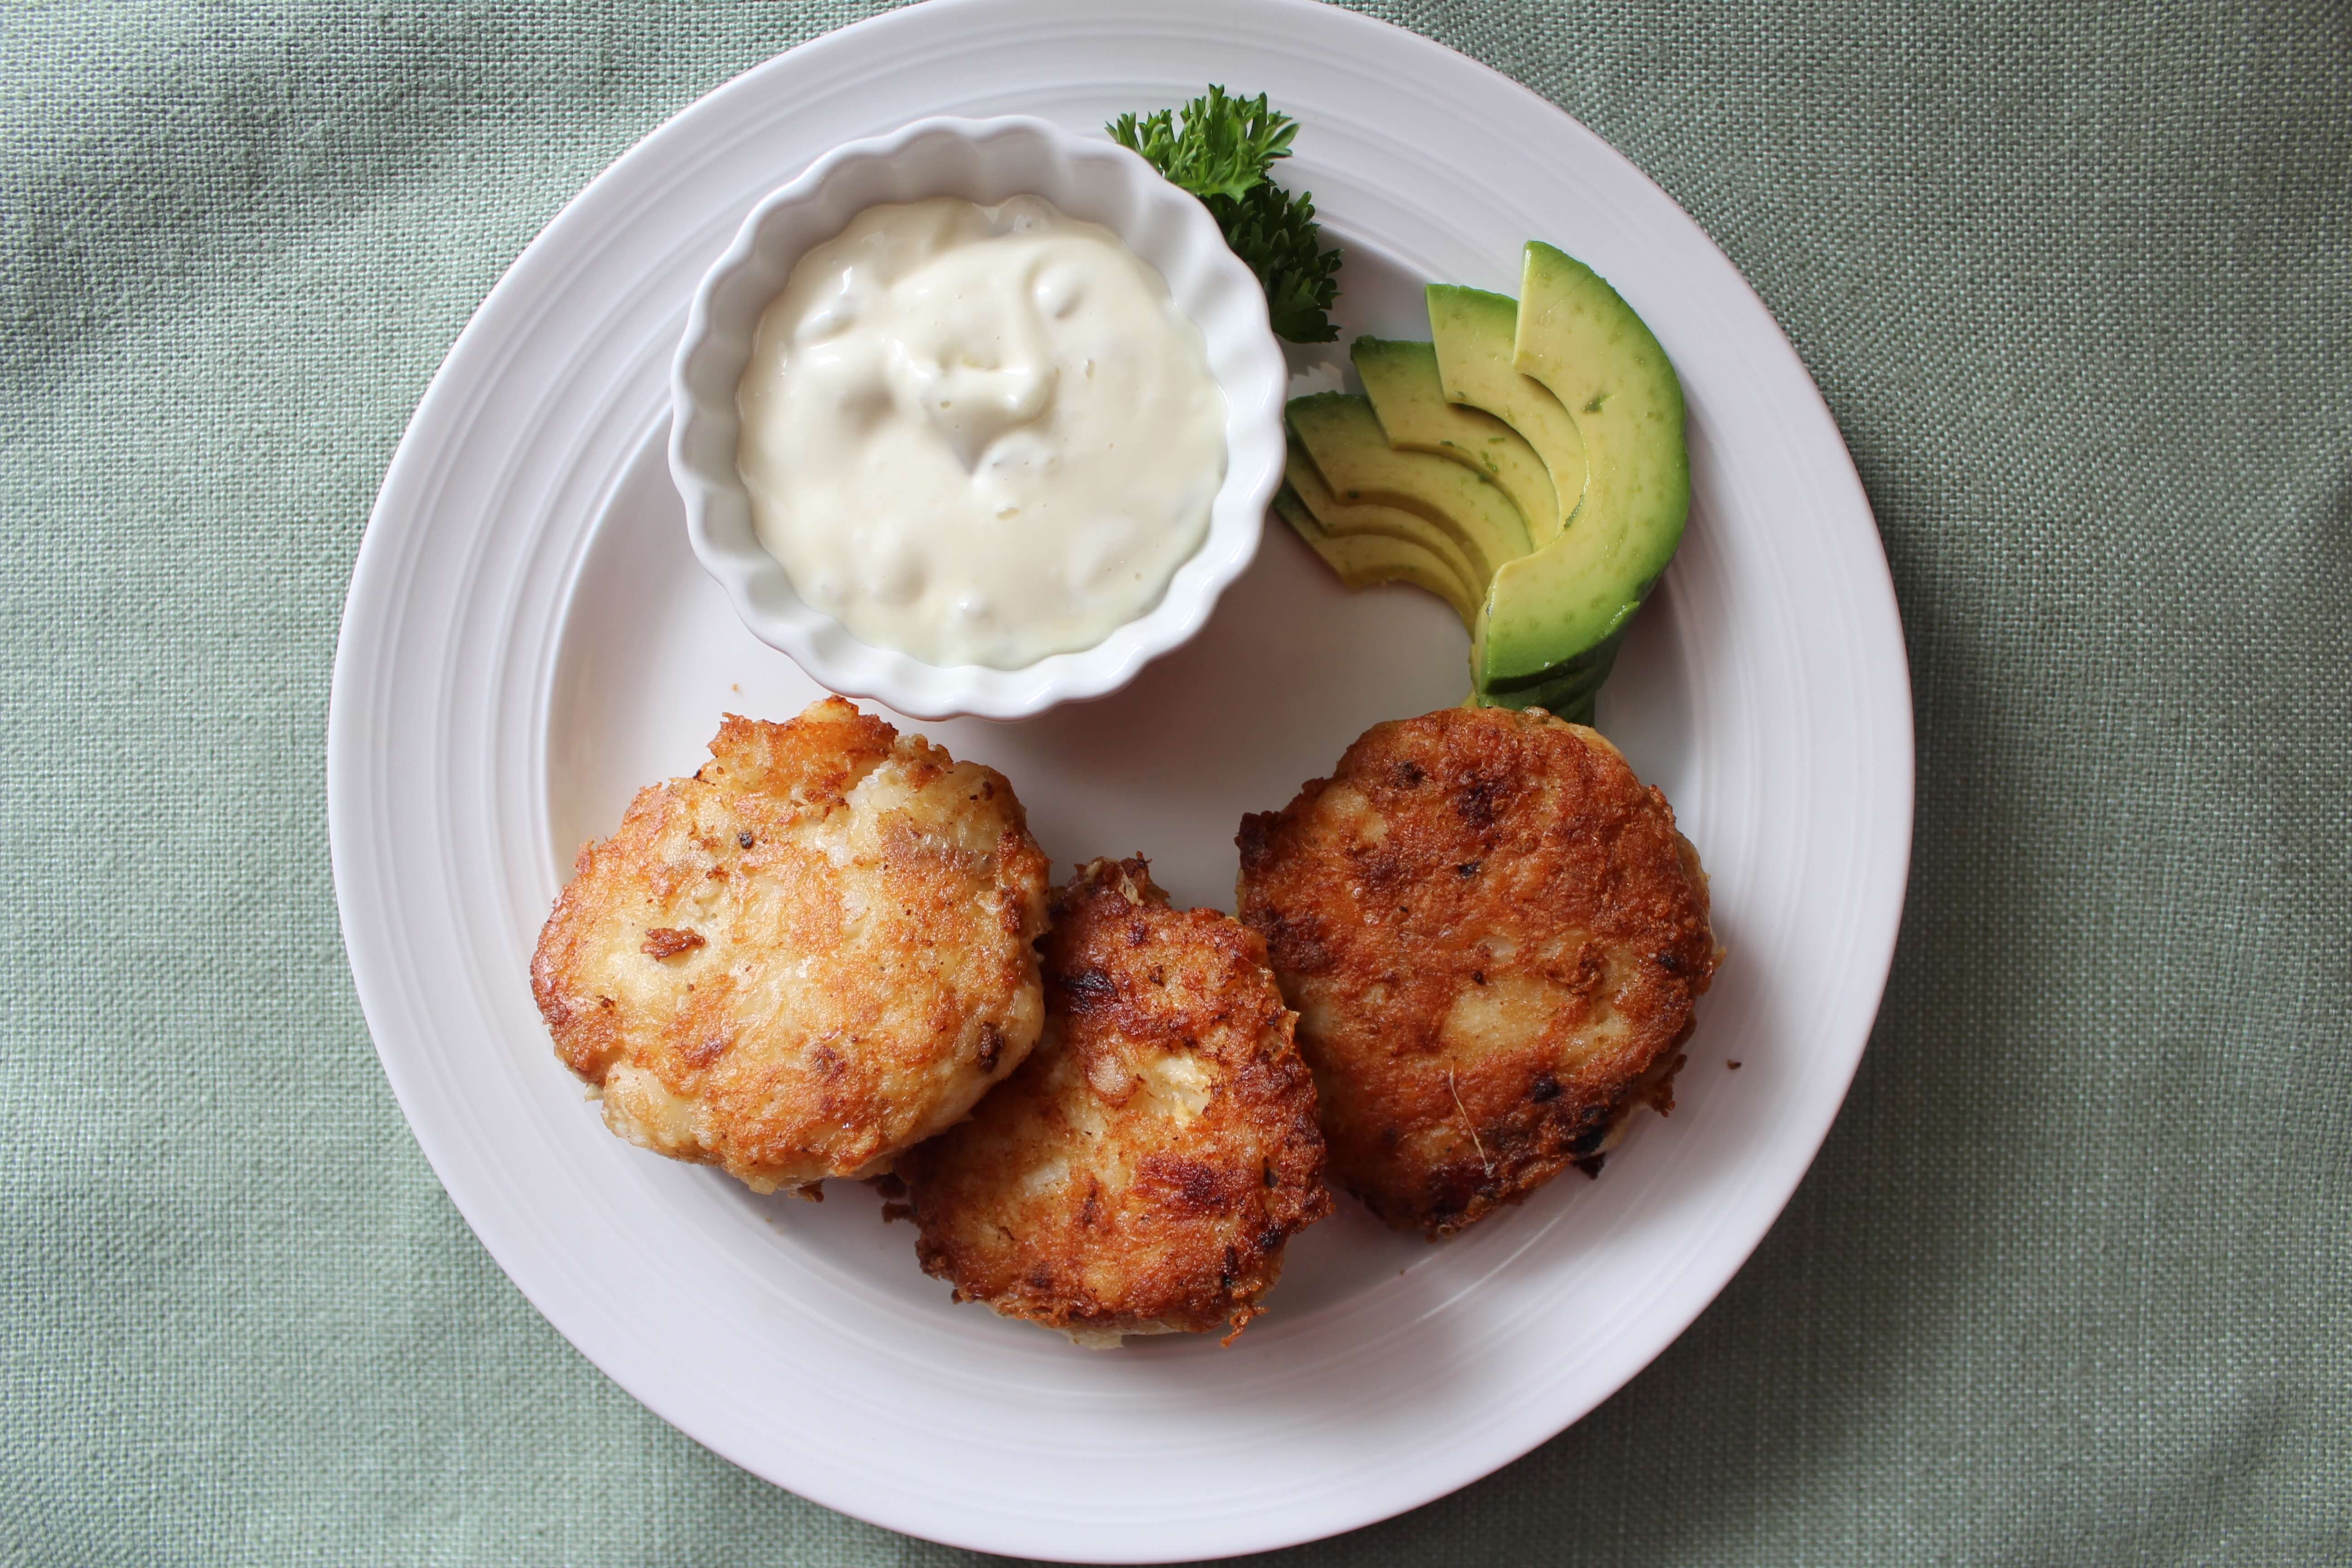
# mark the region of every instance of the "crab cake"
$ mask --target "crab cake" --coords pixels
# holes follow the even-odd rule
[[[956,1297],[1061,1330],[1083,1345],[1114,1346],[1121,1334],[1243,1328],[1278,1274],[1286,1238],[1330,1211],[1311,1077],[1294,1047],[1293,1026],[1255,934],[1214,910],[1173,910],[1139,858],[1089,863],[1055,897],[1044,952],[1047,1020],[1043,1042],[1021,1070],[982,1103],[971,1119],[901,1159],[924,1270],[954,1285]]]
[[[885,1171],[897,1152],[953,1123],[1029,1053],[1042,1027],[1043,1004],[1034,939],[1044,930],[1049,871],[1006,780],[831,698],[781,725],[727,715],[700,772],[641,790],[612,838],[584,847],[539,942],[531,970],[534,994],[562,1062],[602,1092],[606,1125],[631,1142],[677,1159],[718,1165],[758,1191]]]
[[[1706,877],[1666,803],[1601,734],[1541,711],[1456,708],[1374,727],[1347,750],[1333,778],[1310,782],[1284,811],[1244,817],[1240,832],[1239,917],[1265,938],[1284,994],[1299,1014],[1299,1047],[1315,1072],[1335,1178],[1391,1225],[1442,1237],[1524,1198],[1573,1163],[1591,1173],[1635,1107],[1666,1110],[1696,1000],[1717,966]]]

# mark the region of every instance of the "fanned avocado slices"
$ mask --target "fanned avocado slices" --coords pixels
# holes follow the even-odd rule
[[[1445,602],[1468,626],[1476,615],[1477,602],[1467,582],[1452,567],[1423,546],[1406,539],[1378,533],[1336,536],[1325,531],[1296,491],[1286,486],[1277,492],[1274,504],[1276,511],[1328,565],[1345,586],[1357,589],[1391,582],[1402,582],[1427,591]]]
[[[1370,397],[1325,394],[1294,400],[1286,411],[1293,443],[1281,512],[1346,582],[1411,581],[1447,599],[1472,631],[1473,704],[1544,709],[1587,724],[1628,627],[1679,544],[1690,500],[1684,400],[1677,376],[1654,335],[1604,279],[1550,246],[1530,242],[1524,256],[1521,300],[1462,288],[1428,289],[1433,343],[1360,339],[1351,353]]]
[[[1431,286],[1425,293],[1443,392],[1449,401],[1479,409],[1508,425],[1523,437],[1543,463],[1554,492],[1554,516],[1540,526],[1530,521],[1530,536],[1541,547],[1562,532],[1582,500],[1587,479],[1586,454],[1577,421],[1544,386],[1517,371],[1513,359],[1519,304],[1507,296],[1453,286]]]
[[[1686,519],[1690,494],[1683,393],[1669,360],[1641,318],[1593,270],[1547,244],[1529,243],[1525,255],[1513,360],[1517,370],[1540,383],[1572,416],[1582,437],[1589,476],[1575,516],[1558,540],[1497,571],[1474,641],[1474,681],[1483,700],[1510,706],[1542,705],[1589,722],[1594,695],[1606,679],[1625,630],[1677,548]]]
[[[1557,534],[1559,520],[1556,491],[1541,457],[1513,427],[1490,414],[1446,399],[1433,343],[1360,336],[1350,345],[1350,357],[1380,425],[1392,447],[1447,458],[1487,477],[1509,498],[1523,518],[1533,545],[1539,545]]]
[[[1528,551],[1528,532],[1517,507],[1495,483],[1465,465],[1392,447],[1366,397],[1324,393],[1290,401],[1286,415],[1288,426],[1338,500],[1397,507],[1424,515],[1453,536],[1469,557],[1475,581],[1481,587],[1502,563]]]
[[[1291,441],[1286,465],[1286,486],[1326,535],[1335,538],[1379,536],[1402,542],[1435,559],[1459,584],[1472,609],[1463,616],[1466,627],[1474,620],[1489,574],[1482,572],[1454,535],[1420,513],[1377,502],[1340,500],[1331,490],[1314,463],[1295,437]]]

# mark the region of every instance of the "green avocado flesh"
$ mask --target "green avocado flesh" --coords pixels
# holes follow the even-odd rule
[[[1587,459],[1578,423],[1542,385],[1518,372],[1513,364],[1518,304],[1507,296],[1452,286],[1431,286],[1425,295],[1444,396],[1452,402],[1480,409],[1514,428],[1540,458],[1552,487],[1555,509],[1548,520],[1529,519],[1530,536],[1539,549],[1562,532],[1577,510],[1587,484]]]
[[[1549,246],[1531,242],[1526,249],[1513,363],[1547,388],[1581,433],[1588,473],[1580,503],[1562,535],[1535,553],[1507,563],[1494,579],[1474,645],[1474,680],[1483,700],[1521,707],[1538,701],[1563,713],[1589,710],[1628,625],[1677,548],[1688,510],[1689,483],[1683,395],[1675,374],[1654,335],[1609,285],[1589,268]]]
[[[1542,459],[1517,431],[1492,415],[1446,400],[1433,343],[1359,337],[1350,344],[1351,360],[1390,445],[1398,448],[1447,458],[1489,478],[1517,507],[1530,531],[1552,535],[1559,518],[1556,492]]]
[[[1303,508],[1322,535],[1332,539],[1382,538],[1404,544],[1429,560],[1455,587],[1443,595],[1450,602],[1468,605],[1461,615],[1466,628],[1476,616],[1488,575],[1479,571],[1465,550],[1453,535],[1420,513],[1376,502],[1343,502],[1336,497],[1295,437],[1286,456],[1285,489]]]
[[[1517,508],[1496,484],[1466,466],[1424,454],[1393,448],[1367,398],[1341,394],[1324,394],[1291,400],[1285,414],[1291,431],[1339,501],[1397,507],[1424,516],[1452,535],[1467,554],[1475,583],[1482,587],[1501,563],[1528,552],[1528,531]]]
[[[1595,645],[1550,667],[1539,676],[1523,684],[1475,689],[1469,705],[1519,709],[1539,707],[1567,721],[1589,726],[1594,724],[1598,692],[1613,668],[1614,660],[1633,618],[1630,615]],[[1474,670],[1480,646],[1474,627]]]
[[[1338,537],[1321,527],[1296,491],[1286,486],[1275,496],[1274,510],[1328,565],[1345,586],[1355,589],[1397,581],[1423,589],[1448,604],[1467,626],[1475,615],[1476,600],[1457,572],[1423,546],[1408,540],[1372,532]]]
[[[1634,616],[1679,544],[1690,500],[1683,393],[1670,362],[1641,319],[1591,269],[1548,245],[1529,243],[1524,256],[1521,300],[1458,287],[1427,289],[1433,343],[1360,338],[1350,353],[1370,396],[1327,394],[1292,400],[1286,412],[1292,445],[1276,510],[1349,586],[1406,581],[1444,598],[1471,631],[1472,703],[1515,708],[1539,706],[1575,722],[1592,723],[1596,698]]]

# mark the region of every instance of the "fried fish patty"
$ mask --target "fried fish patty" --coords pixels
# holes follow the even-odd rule
[[[1315,1073],[1334,1175],[1390,1225],[1442,1237],[1526,1196],[1574,1163],[1591,1171],[1636,1105],[1672,1108],[1671,1079],[1717,962],[1706,876],[1667,804],[1598,732],[1542,712],[1452,709],[1373,727],[1346,751],[1332,779],[1311,781],[1282,812],[1247,816],[1240,827],[1239,917],[1265,936],[1284,995],[1299,1013],[1298,1045]]]
[[[954,1285],[956,1296],[1061,1330],[1083,1344],[1113,1345],[1122,1334],[1244,1327],[1277,1276],[1287,1237],[1330,1211],[1311,1077],[1294,1047],[1293,1026],[1256,935],[1213,909],[1172,910],[1141,858],[1089,863],[1055,899],[1044,952],[1047,1021],[1043,1040],[1023,1068],[981,1103],[971,1119],[901,1158],[923,1268]]]
[[[953,1123],[1026,1057],[1040,1033],[1044,1007],[1034,939],[1044,930],[1049,871],[1005,779],[832,698],[781,725],[727,715],[700,772],[641,790],[612,838],[587,846],[541,934],[532,965],[533,992],[562,1061],[603,1092],[604,1119],[618,1136],[673,1158],[719,1165],[758,1191],[886,1170],[895,1153]]]

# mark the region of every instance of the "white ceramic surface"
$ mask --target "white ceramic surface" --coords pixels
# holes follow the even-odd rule
[[[909,1532],[1008,1554],[1098,1562],[1159,1561],[1270,1548],[1370,1522],[1460,1487],[1542,1442],[1622,1385],[1710,1301],[1773,1222],[1825,1135],[1866,1040],[1893,947],[1907,863],[1912,771],[1907,668],[1882,549],[1836,427],[1770,315],[1694,223],[1626,162],[1554,108],[1469,60],[1361,16],[1290,0],[933,0],[811,43],[722,88],[663,127],[593,184],[517,261],[460,339],[413,419],[370,522],[343,622],[330,726],[329,793],[337,890],[359,994],[401,1106],[455,1203],[511,1278],[582,1352],[668,1421],[744,1467],[833,1507]],[[789,715],[815,693],[793,662],[754,640],[692,557],[665,462],[668,367],[696,283],[761,196],[824,150],[929,113],[1034,113],[1082,132],[1127,109],[1177,103],[1209,81],[1271,95],[1304,124],[1291,165],[1349,252],[1341,316],[1354,329],[1420,334],[1420,279],[1513,288],[1521,242],[1541,235],[1595,264],[1654,325],[1688,393],[1696,501],[1683,551],[1625,647],[1600,717],[1706,856],[1729,962],[1703,1006],[1671,1120],[1642,1119],[1597,1183],[1570,1178],[1454,1242],[1435,1247],[1382,1233],[1351,1203],[1298,1240],[1268,1313],[1229,1350],[1186,1338],[1097,1354],[949,1299],[858,1187],[815,1206],[755,1198],[717,1173],[665,1163],[614,1141],[552,1058],[525,980],[530,945],[580,842],[610,831],[636,785],[695,767],[721,711]],[[1199,636],[1115,696],[1013,724],[961,720],[926,730],[1013,778],[1055,861],[1143,849],[1180,900],[1230,904],[1238,816],[1280,805],[1370,722],[1459,700],[1464,637],[1436,602],[1401,587],[1349,596],[1279,528]]]
[[[670,461],[695,552],[756,637],[789,655],[821,686],[929,720],[962,714],[1011,720],[1119,689],[1151,659],[1187,641],[1206,622],[1221,593],[1252,563],[1285,459],[1282,406],[1286,372],[1256,279],[1233,253],[1202,205],[1160,178],[1141,158],[1101,136],[1082,136],[1031,116],[980,120],[936,117],[835,148],[756,205],[696,291],[673,370]],[[759,544],[736,458],[740,426],[736,399],[761,316],[805,250],[838,234],[860,210],[877,204],[950,195],[989,205],[1024,193],[1045,196],[1067,215],[1108,226],[1166,279],[1175,304],[1202,330],[1211,369],[1225,398],[1225,472],[1213,502],[1208,533],[1153,608],[1088,648],[1050,656],[1017,669],[939,666],[862,642],[796,595],[787,572]]]

